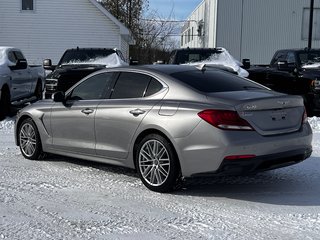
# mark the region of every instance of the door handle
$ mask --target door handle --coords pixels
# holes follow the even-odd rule
[[[139,115],[143,114],[147,111],[139,109],[134,109],[136,110],[131,110],[129,113],[136,117]]]
[[[91,114],[95,111],[93,109],[87,108],[82,110],[81,111],[81,112],[87,115]]]

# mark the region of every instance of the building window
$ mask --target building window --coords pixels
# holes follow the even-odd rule
[[[320,40],[320,8],[316,8],[314,9],[313,22],[313,28],[312,39],[315,40]],[[310,8],[304,8],[303,10],[302,29],[302,40],[308,40],[309,32],[309,22],[310,12]]]
[[[33,11],[34,9],[34,0],[21,0],[22,5],[21,9],[24,10],[29,11]]]

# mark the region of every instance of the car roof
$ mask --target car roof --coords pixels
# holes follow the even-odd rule
[[[167,64],[158,64],[150,65],[152,64],[148,65],[131,66],[123,67],[118,67],[106,69],[102,70],[102,71],[106,71],[110,70],[114,71],[131,70],[137,70],[150,71],[155,73],[169,75],[180,72],[195,71],[200,71],[202,70],[196,66],[198,65],[187,65]],[[206,71],[221,71],[226,72],[218,68],[213,67],[209,67]]]

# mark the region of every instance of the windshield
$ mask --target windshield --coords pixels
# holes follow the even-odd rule
[[[65,52],[65,53],[60,61],[58,65],[68,64],[73,63],[71,64],[86,62],[90,63],[100,58],[104,58],[116,52],[115,50],[109,49],[73,49]]]

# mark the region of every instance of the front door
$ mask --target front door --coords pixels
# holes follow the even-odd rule
[[[53,147],[57,150],[91,155],[95,155],[95,116],[97,107],[106,91],[106,87],[109,82],[109,78],[106,74],[102,73],[90,77],[76,85],[67,95],[65,103],[55,103],[52,109],[51,116],[51,126],[53,143]]]

